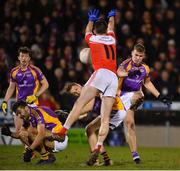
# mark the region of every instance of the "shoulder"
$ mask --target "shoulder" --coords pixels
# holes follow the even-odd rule
[[[145,69],[148,74],[150,72],[150,68],[147,64],[143,63],[142,64],[142,65]]]
[[[29,67],[34,70],[40,72],[41,72],[40,68],[37,67],[33,65],[30,65]]]
[[[13,78],[15,78],[15,77],[18,72],[20,68],[20,66],[19,66],[12,68],[10,72],[10,76]]]
[[[13,73],[19,70],[20,66],[15,66],[17,67],[12,68],[10,72],[11,73]]]

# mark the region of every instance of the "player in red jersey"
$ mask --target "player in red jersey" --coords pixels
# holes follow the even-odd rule
[[[64,125],[58,135],[63,138],[67,133],[68,130],[71,126],[78,118],[84,106],[88,104],[98,93],[102,93],[103,97],[102,96],[101,115],[101,126],[99,130],[98,139],[96,146],[92,155],[93,159],[98,157],[99,151],[108,133],[109,129],[109,118],[117,91],[118,81],[116,74],[116,42],[114,32],[113,33],[114,27],[114,19],[116,12],[115,10],[111,10],[108,14],[109,21],[107,25],[104,20],[97,20],[99,11],[97,10],[90,10],[89,14],[89,21],[87,25],[85,33],[86,33],[85,38],[90,48],[92,60],[93,67],[95,71],[94,72],[88,81],[82,89],[80,96],[77,100]]]

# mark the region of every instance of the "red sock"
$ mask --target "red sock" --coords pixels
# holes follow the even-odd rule
[[[103,145],[97,145],[94,151],[99,152],[100,152],[100,150],[102,146]]]
[[[68,130],[69,129],[67,129],[63,127],[62,128],[58,134],[61,135],[66,135]]]

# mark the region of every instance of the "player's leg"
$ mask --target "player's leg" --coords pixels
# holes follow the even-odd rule
[[[64,127],[60,132],[59,134],[62,135],[60,134],[64,135],[66,132],[71,126],[79,117],[82,112],[81,112],[84,106],[91,100],[99,93],[99,90],[91,86],[87,86],[83,87],[79,98],[76,101],[66,121],[64,125]]]
[[[106,138],[109,131],[109,125],[110,115],[112,108],[112,107],[114,103],[114,98],[112,97],[104,96],[102,97],[101,112],[101,125],[99,131],[98,137],[98,141],[96,145],[96,149],[98,150],[102,146],[104,141]]]
[[[42,143],[35,149],[39,154],[40,152],[41,158],[36,164],[38,165],[42,165],[49,164],[55,162],[56,158],[55,157],[51,152],[52,151],[48,149],[47,150],[45,145],[44,142],[43,140]],[[28,139],[30,143],[31,144],[32,144],[36,137],[38,132],[37,133],[37,129],[31,126],[28,129]],[[48,130],[46,130],[46,132],[47,134],[52,133]]]
[[[99,131],[98,137],[98,141],[97,142],[94,150],[93,153],[92,153],[90,158],[87,163],[89,165],[94,165],[94,164],[96,161],[100,152],[101,152],[101,148],[103,148],[103,143],[106,138],[109,131],[109,120],[112,107],[114,102],[114,98],[112,97],[105,96],[102,98],[101,111],[101,125]]]
[[[102,118],[98,117],[96,118],[92,121],[86,126],[86,132],[88,139],[88,140],[90,147],[91,152],[93,152],[93,151],[95,148],[97,141],[97,133],[96,135],[97,130],[99,130],[101,123],[101,119]]]
[[[102,118],[98,117],[96,118],[91,122],[87,125],[86,129],[86,133],[88,138],[88,140],[90,147],[91,152],[92,154],[94,150],[97,142],[97,131],[99,130],[101,123],[101,119]],[[106,166],[114,164],[113,163],[111,159],[110,159],[108,154],[105,149],[103,145],[100,150],[100,152],[102,156],[104,161],[101,165],[106,165]],[[96,163],[92,164],[95,165],[99,165],[98,161],[97,159]],[[89,161],[87,161],[87,164],[90,165]]]
[[[135,126],[134,115],[134,111],[130,110],[128,110],[126,116],[126,117],[124,121],[125,127],[126,131],[125,129],[126,138],[130,148],[133,158],[134,162],[138,157],[139,159],[139,156],[137,152],[137,146],[136,137]]]

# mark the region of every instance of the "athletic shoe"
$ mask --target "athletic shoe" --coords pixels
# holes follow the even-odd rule
[[[95,164],[97,161],[99,153],[98,151],[94,151],[93,153],[92,151],[90,158],[86,163],[88,166],[92,166],[95,165]]]
[[[42,165],[51,164],[55,162],[56,160],[55,156],[51,153],[50,152],[48,156],[50,157],[46,160],[42,160],[42,159],[37,162],[36,165]]]
[[[141,162],[140,157],[137,152],[132,152],[132,156],[135,163],[138,164]]]

